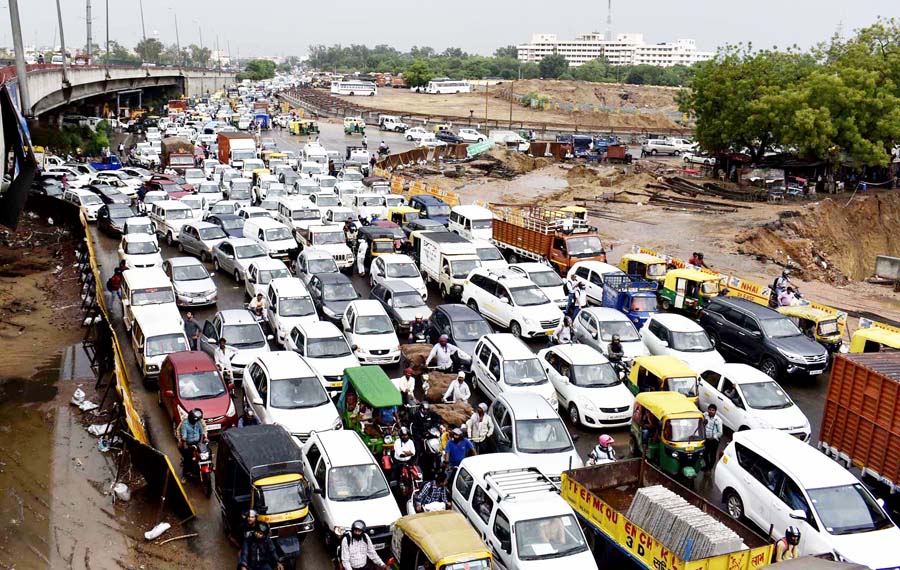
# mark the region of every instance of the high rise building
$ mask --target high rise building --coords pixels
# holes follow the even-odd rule
[[[663,67],[679,65],[689,65],[712,58],[715,54],[697,50],[695,41],[691,39],[678,39],[673,42],[650,44],[644,43],[643,34],[635,33],[618,34],[614,39],[607,39],[607,34],[596,32],[576,36],[574,40],[559,41],[555,34],[538,33],[533,35],[530,43],[518,45],[518,60],[523,63],[537,63],[546,56],[555,53],[564,56],[571,67],[576,67],[595,59],[605,57],[610,64],[618,66],[647,64]]]

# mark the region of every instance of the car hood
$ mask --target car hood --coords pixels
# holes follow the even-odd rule
[[[342,316],[346,310],[347,307],[351,301],[324,301],[323,306],[339,316]]]
[[[788,352],[804,356],[817,356],[827,354],[827,350],[817,342],[812,340],[807,337],[802,335],[797,336],[773,339],[770,340],[774,346]]]
[[[242,228],[236,228],[234,229],[226,229],[222,230],[225,231],[226,235],[230,237],[236,237],[238,238],[243,237],[243,232]]]
[[[161,266],[162,260],[160,253],[156,252],[157,253],[143,254],[125,254],[125,258],[129,263],[129,265],[134,264],[142,264],[155,263]]]
[[[776,429],[794,429],[804,428],[809,424],[807,418],[798,406],[794,405],[787,408],[770,410],[752,409],[753,416],[766,423],[770,427]]]
[[[558,303],[566,301],[567,297],[562,286],[557,286],[555,287],[545,287],[541,288],[545,295],[554,303]]]
[[[350,335],[349,341],[351,346],[356,345],[362,350],[394,350],[399,343],[396,333],[392,332],[383,334],[369,334],[365,335],[355,334]]]
[[[676,357],[684,362],[695,371],[702,371],[711,369],[720,364],[724,364],[725,360],[717,350],[702,352],[684,352],[670,351],[670,354]]]
[[[238,352],[232,359],[232,364],[240,366],[246,366],[252,360],[257,357],[268,353],[269,351],[268,344],[264,347],[256,348],[237,348]]]
[[[560,558],[553,558],[545,560],[516,560],[516,567],[522,570],[555,570],[562,567],[585,569],[596,569],[597,565],[589,548],[583,552]]]
[[[225,240],[225,238],[217,238],[219,239],[205,240],[201,240],[202,245],[207,248],[211,251],[217,245]],[[227,231],[225,235],[230,235]],[[243,237],[242,236],[234,236],[237,237]],[[242,234],[242,231],[238,232]]]
[[[897,544],[900,539],[900,529],[893,526],[883,530],[843,535],[834,535],[829,537],[836,551],[849,561],[867,566],[874,569],[893,568],[900,566],[900,554],[892,548],[885,545]]]
[[[351,354],[343,357],[329,358],[306,358],[307,361],[314,370],[324,377],[331,377],[342,376],[345,369],[359,366],[359,362],[357,358]]]
[[[338,255],[343,255],[348,256],[352,254],[349,248],[346,244],[327,244],[323,245],[315,245],[316,248],[326,251],[333,256]]]
[[[645,356],[650,354],[647,348],[639,338],[638,340],[629,342],[621,342],[624,351],[625,357],[631,359],[640,356]]]
[[[634,396],[624,383],[620,383],[614,386],[602,388],[578,388],[578,394],[583,397],[587,398],[598,408],[618,408],[626,406],[632,407],[634,400]]]
[[[563,314],[557,305],[550,303],[545,303],[545,304],[520,308],[526,318],[533,320],[543,321],[554,320],[560,320],[563,318]]]
[[[516,452],[527,464],[536,466],[539,470],[547,476],[553,478],[558,478],[562,472],[570,469],[582,467],[583,463],[574,447],[572,450],[558,453],[528,453]]]
[[[175,285],[176,292],[195,293],[202,293],[212,291],[216,291],[217,287],[213,280],[209,278],[187,281],[177,281]]]
[[[416,314],[422,314],[424,320],[428,320],[430,318],[432,311],[427,305],[424,305],[416,308],[394,308],[393,310],[401,321],[406,322],[415,320]]]
[[[194,408],[199,408],[203,413],[203,418],[211,418],[225,416],[231,403],[231,399],[227,392],[215,398],[205,399],[190,399],[178,398],[178,403],[186,410],[190,410]]]
[[[278,320],[281,325],[281,328],[286,334],[292,330],[296,325],[319,322],[319,318],[314,311],[312,314],[304,316],[290,316],[292,317],[279,316]]]
[[[369,527],[378,526],[389,526],[395,522],[402,516],[398,506],[392,495],[389,493],[384,497],[366,500],[357,500],[341,502],[329,500],[327,505],[333,520],[325,521],[331,526],[341,526],[348,529],[354,521],[362,518]]]
[[[289,432],[293,434],[307,434],[313,431],[319,432],[333,430],[335,424],[339,419],[339,415],[333,403],[329,401],[324,404],[313,408],[281,409],[269,407],[267,411],[272,419],[272,422],[282,426]]]

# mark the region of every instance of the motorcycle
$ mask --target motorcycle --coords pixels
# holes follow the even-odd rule
[[[208,442],[200,441],[199,443],[191,445],[192,455],[192,463],[189,468],[185,469],[186,476],[197,480],[201,485],[206,496],[210,497],[212,493],[212,454]]]
[[[384,157],[390,154],[390,150],[389,146],[384,145],[386,146],[381,146],[379,147],[377,152],[379,157]]]
[[[422,472],[432,480],[435,476],[440,469],[443,458],[441,451],[441,438],[444,427],[442,426],[432,426],[422,439],[422,449],[419,464]]]
[[[421,469],[416,464],[406,464],[401,468],[398,481],[396,481],[397,493],[398,502],[402,504],[407,503],[412,500],[415,494],[418,493],[423,483],[423,477]],[[407,514],[412,514],[414,511],[407,511]]]
[[[621,381],[626,381],[630,374],[630,362],[620,359],[618,360],[610,360],[610,363]]]

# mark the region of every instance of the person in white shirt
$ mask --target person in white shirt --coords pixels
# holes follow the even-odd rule
[[[394,380],[394,382],[404,399],[404,403],[407,405],[415,405],[417,402],[414,393],[416,382],[414,372],[412,368],[406,368],[404,371],[404,376]]]
[[[368,241],[364,239],[359,241],[358,246],[356,258],[357,262],[357,270],[360,276],[365,276],[365,263],[366,253],[368,249]]]
[[[471,396],[471,390],[465,382],[465,372],[458,372],[457,381],[451,383],[443,396],[443,402],[448,403],[454,403],[458,401],[462,401],[467,402]]]
[[[572,322],[570,317],[564,315],[564,319],[552,335],[551,338],[556,344],[572,344]]]
[[[392,480],[399,481],[400,474],[404,466],[415,462],[415,445],[406,427],[401,427],[399,435],[399,440],[394,441],[392,472]]]
[[[264,310],[265,312],[266,304],[266,299],[262,293],[258,293],[248,304],[248,308],[256,314],[261,315]]]
[[[227,346],[227,342],[225,338],[220,338],[218,341],[218,346],[214,351],[214,361],[218,369],[225,375],[230,378],[233,378],[233,368],[231,360],[234,356],[238,354],[238,351],[232,347]]]
[[[454,368],[453,355],[457,355],[464,360],[470,360],[469,355],[454,345],[449,343],[447,335],[442,335],[439,339],[439,343],[435,345],[426,359],[425,366],[428,366],[433,359],[436,361],[436,368],[442,372],[449,372]]]
[[[487,413],[488,407],[486,403],[480,403],[466,425],[470,440],[474,444],[478,454],[488,453],[489,439],[494,431],[494,424],[492,419]]]

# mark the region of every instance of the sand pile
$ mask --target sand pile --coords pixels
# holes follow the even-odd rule
[[[456,381],[457,375],[455,374],[448,374],[437,372],[429,372],[429,383],[430,387],[428,391],[425,395],[426,400],[433,403],[441,403],[443,395],[447,390],[451,382]]]
[[[486,154],[498,160],[511,170],[521,173],[530,172],[550,165],[554,162],[552,159],[545,157],[534,158],[525,154],[511,151],[501,147],[494,146]]]
[[[465,402],[456,402],[452,404],[436,404],[431,407],[451,428],[460,427],[470,418],[474,411],[471,405]]]

